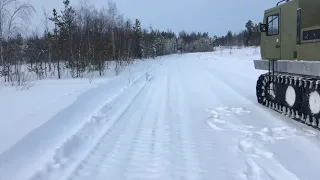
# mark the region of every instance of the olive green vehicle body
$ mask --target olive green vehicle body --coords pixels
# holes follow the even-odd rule
[[[259,103],[291,118],[320,130],[320,36],[320,0],[281,0],[275,7],[265,11],[263,23],[260,24],[261,38],[261,47],[260,51],[262,60],[254,60],[255,69],[262,70],[267,70],[267,72],[259,76],[256,86],[256,91],[257,99]]]
[[[266,32],[261,32],[261,44],[260,49],[262,60],[292,60],[315,61],[320,61],[320,0],[293,0],[272,8],[265,11],[264,16],[263,23],[266,24]],[[302,9],[299,16],[298,9]],[[272,20],[273,16],[275,20]]]

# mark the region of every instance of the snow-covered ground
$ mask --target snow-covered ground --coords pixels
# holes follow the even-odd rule
[[[118,76],[111,76],[95,79],[90,84],[87,79],[77,80],[49,80],[37,81],[28,91],[17,91],[5,86],[0,89],[0,179],[35,180],[134,179],[184,179],[289,180],[314,180],[319,178],[320,152],[319,132],[264,107],[257,103],[255,93],[255,84],[258,77],[263,71],[255,70],[252,60],[260,58],[257,49],[251,48],[233,49],[231,55],[228,50],[205,53],[196,53],[165,56],[157,60],[142,61],[125,70]]]

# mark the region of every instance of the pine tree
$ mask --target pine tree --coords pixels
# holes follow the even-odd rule
[[[252,44],[253,33],[254,29],[254,25],[252,21],[250,19],[246,24],[245,26],[247,31],[246,42],[247,40],[246,45],[251,46]]]
[[[57,63],[58,79],[62,78],[61,77],[60,63],[61,53],[61,46],[59,46],[60,42],[59,41],[59,29],[62,25],[59,19],[62,16],[57,15],[57,13],[56,9],[53,9],[53,17],[49,18],[49,20],[53,21],[55,25],[54,29],[54,33],[53,38],[55,50],[58,52],[56,58]]]
[[[137,19],[136,19],[134,28],[135,36],[135,57],[140,58],[140,60],[143,56],[143,52],[144,48],[143,50],[142,39],[142,34],[140,21]]]

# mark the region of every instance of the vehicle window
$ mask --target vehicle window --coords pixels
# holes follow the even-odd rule
[[[267,17],[268,29],[267,34],[268,36],[277,35],[279,34],[279,17],[277,13],[276,15],[272,15]]]

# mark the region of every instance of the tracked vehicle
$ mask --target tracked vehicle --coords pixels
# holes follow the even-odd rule
[[[269,72],[260,75],[257,81],[256,88],[257,99],[259,103],[286,115],[296,120],[320,130],[320,0],[282,0],[274,7],[265,11],[263,23],[260,24],[261,40],[261,54],[262,60],[254,60],[255,69],[266,70]]]

